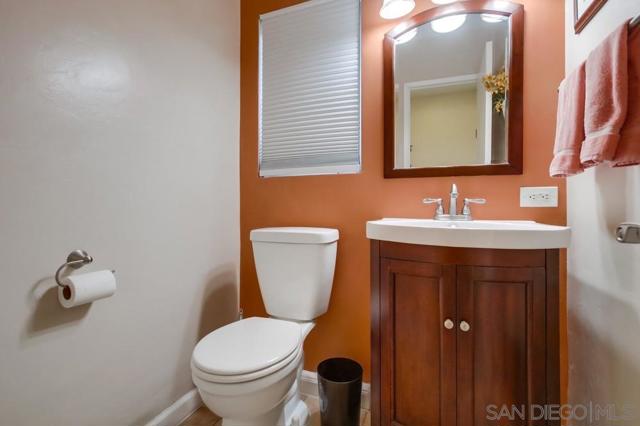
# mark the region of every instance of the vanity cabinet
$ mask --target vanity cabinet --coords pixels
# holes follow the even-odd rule
[[[543,420],[514,419],[490,420],[488,416],[495,415],[504,404],[510,409],[559,403],[558,278],[559,250],[513,250],[435,247],[373,240],[371,244],[372,270],[372,420],[373,426],[464,426],[560,424]]]

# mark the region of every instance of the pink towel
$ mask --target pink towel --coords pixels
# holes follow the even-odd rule
[[[620,140],[620,132],[627,116],[628,94],[628,57],[627,53],[628,33],[628,21],[612,33],[589,55],[586,64],[586,78],[585,133],[586,137],[583,143],[580,156],[583,167],[591,167],[607,161],[613,160]]]
[[[555,177],[568,177],[583,172],[580,160],[580,151],[582,143],[585,137],[584,128],[585,92],[585,66],[583,63],[561,83],[559,91],[559,99],[557,115],[556,135],[553,160],[550,167],[550,176]]]
[[[640,164],[640,28],[632,30],[628,40],[628,54],[629,58],[628,75],[629,82],[628,103],[628,108],[627,117],[621,133],[621,138],[611,165],[614,167],[620,167]]]

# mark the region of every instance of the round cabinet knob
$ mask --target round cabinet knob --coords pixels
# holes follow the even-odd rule
[[[444,322],[444,327],[448,330],[450,330],[454,328],[454,322],[450,319],[446,319]]]
[[[470,329],[471,328],[469,323],[465,321],[461,321],[460,326],[460,330],[464,332],[468,332]]]

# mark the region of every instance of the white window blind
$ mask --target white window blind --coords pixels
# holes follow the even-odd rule
[[[260,16],[260,89],[259,158],[260,176],[284,176],[359,172],[360,165],[360,0],[311,0],[301,4]]]

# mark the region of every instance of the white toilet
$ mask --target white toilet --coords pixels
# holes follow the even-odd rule
[[[294,228],[266,228],[253,230],[250,235],[261,294],[270,318],[247,318],[217,329],[202,339],[195,347],[191,363],[193,380],[206,406],[223,418],[223,426],[306,426],[309,416],[308,408],[300,398],[299,383],[303,366],[303,342],[314,325],[313,320],[327,311],[332,287],[339,234],[335,229],[298,227]]]

